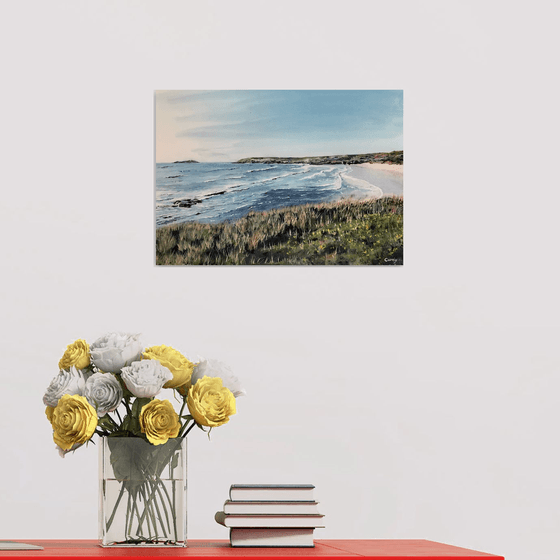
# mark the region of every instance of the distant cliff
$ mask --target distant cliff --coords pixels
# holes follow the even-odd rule
[[[192,160],[186,160],[182,161],[178,161],[172,162],[175,164],[192,163],[199,163],[198,161]]]
[[[236,163],[295,164],[301,163],[306,164],[322,165],[343,164],[376,163],[386,163],[403,164],[403,151],[382,152],[366,154],[348,155],[322,156],[300,157],[255,157],[245,158],[238,161]]]

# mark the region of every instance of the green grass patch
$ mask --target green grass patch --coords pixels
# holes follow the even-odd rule
[[[287,207],[260,213],[253,212],[233,223],[205,224],[194,222],[161,227],[156,230],[156,265],[264,265],[275,264],[298,265],[390,265],[403,264],[403,198],[390,196],[377,199],[359,200],[347,199],[331,203]]]

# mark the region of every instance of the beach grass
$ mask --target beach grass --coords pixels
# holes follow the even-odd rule
[[[335,202],[286,207],[263,212],[252,212],[237,221],[214,224],[191,222],[175,225],[164,226],[156,230],[156,265],[269,265],[274,264],[297,265],[394,265],[403,263],[403,197],[387,196],[382,198],[364,200],[346,199]]]

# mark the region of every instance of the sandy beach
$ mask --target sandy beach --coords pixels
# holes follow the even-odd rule
[[[379,163],[366,163],[362,164],[352,165],[352,169],[348,176],[367,182],[376,187],[375,192],[375,196],[380,196],[379,189],[381,190],[383,195],[403,195],[403,165]]]

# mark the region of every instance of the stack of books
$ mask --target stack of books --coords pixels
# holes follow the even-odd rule
[[[314,485],[243,485],[237,484],[230,487],[230,499],[225,501],[223,510],[216,513],[215,520],[230,529],[230,542],[233,547],[314,547],[313,529],[323,527],[323,516],[318,511],[318,504],[313,497]]]

